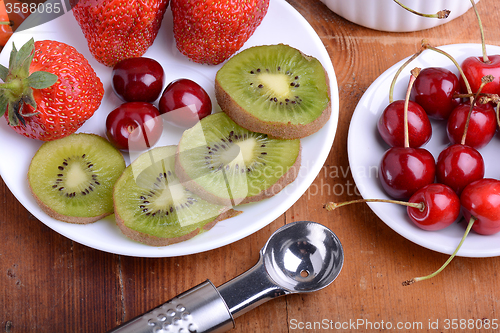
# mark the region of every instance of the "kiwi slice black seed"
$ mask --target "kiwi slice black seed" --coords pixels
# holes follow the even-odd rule
[[[59,220],[72,223],[91,223],[113,213],[112,191],[114,184],[125,168],[125,162],[121,153],[102,137],[92,134],[79,133],[71,135],[61,139],[44,143],[35,154],[31,162],[28,173],[28,178],[30,189],[38,204],[48,215]]]
[[[240,126],[233,121],[224,113],[220,112],[203,118],[198,124],[184,132],[179,143],[176,159],[176,173],[186,187],[208,201],[224,205],[235,205],[258,201],[276,194],[296,178],[300,167],[301,148],[300,140],[283,140],[271,138],[267,135],[250,131]]]
[[[175,157],[177,146],[166,146],[152,149],[140,155],[124,172],[116,183],[114,191],[115,218],[119,227],[125,235],[134,240],[148,245],[163,246],[183,241],[211,228],[219,221],[241,213],[226,207],[209,203],[185,188],[179,181],[174,171]]]
[[[290,139],[302,138],[318,131],[330,119],[331,111],[330,91],[328,75],[321,63],[316,58],[305,55],[300,51],[287,45],[279,44],[252,47],[237,54],[227,61],[217,73],[215,85],[216,98],[222,110],[241,126],[255,132],[267,134],[277,138]]]

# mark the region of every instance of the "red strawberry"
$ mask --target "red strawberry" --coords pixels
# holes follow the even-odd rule
[[[179,51],[195,62],[215,65],[221,63],[238,51],[254,32],[266,14],[269,6],[269,0],[172,0],[171,5],[175,40]]]
[[[127,58],[142,56],[153,43],[156,37],[168,4],[169,0],[71,0],[72,11],[87,40],[90,51],[98,62],[111,67],[120,61]]]
[[[73,47],[60,42],[47,40],[34,42],[33,38],[17,51],[14,45],[10,59],[9,70],[0,64],[0,78],[5,82],[0,85],[0,116],[4,114],[10,127],[20,134],[30,138],[48,141],[64,137],[75,132],[87,119],[91,117],[100,105],[104,92],[103,85],[86,59]]]

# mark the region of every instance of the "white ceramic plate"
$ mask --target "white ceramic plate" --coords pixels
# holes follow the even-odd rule
[[[188,241],[164,247],[151,247],[131,241],[122,234],[115,224],[113,216],[89,225],[75,225],[54,220],[41,211],[29,192],[26,177],[30,161],[41,143],[21,136],[10,129],[4,119],[0,119],[0,173],[9,188],[19,201],[38,219],[57,232],[77,242],[99,250],[117,254],[142,257],[164,257],[184,255],[205,251],[229,244],[249,235],[262,228],[276,219],[295,203],[308,188],[319,172],[328,155],[336,133],[339,106],[337,82],[331,60],[319,37],[308,23],[296,10],[283,0],[272,0],[267,15],[252,37],[245,44],[244,48],[257,45],[285,43],[319,59],[329,73],[332,99],[332,116],[326,125],[318,132],[302,140],[303,149],[302,156],[303,160],[298,179],[274,197],[255,204],[246,205],[240,208],[244,213],[234,218],[220,222],[211,230]],[[104,136],[106,115],[121,103],[111,90],[111,69],[96,62],[89,52],[86,41],[72,14],[68,13],[54,20],[37,27],[16,33],[0,55],[0,63],[7,65],[13,40],[18,48],[33,36],[35,40],[49,39],[56,40],[72,45],[88,59],[102,81],[106,91],[101,107],[78,132],[91,132]],[[196,81],[206,89],[216,106],[213,85],[216,71],[221,67],[196,64],[191,62],[177,51],[172,32],[171,13],[168,8],[159,34],[154,44],[145,55],[159,61],[165,69],[167,83],[177,78],[186,77]],[[167,127],[158,145],[177,144],[182,133],[180,129]]]
[[[423,13],[434,14],[441,10],[447,9],[451,11],[449,17],[445,19],[428,18],[416,15],[404,9],[392,0],[320,0],[334,12],[339,15],[350,21],[365,27],[378,30],[392,32],[406,32],[415,31],[432,28],[449,22],[462,15],[473,6],[469,0],[464,1],[450,0],[404,0],[400,2],[416,11]]]
[[[407,60],[405,59],[391,67],[372,83],[358,103],[351,121],[348,137],[348,149],[349,161],[353,176],[360,193],[365,198],[389,198],[381,187],[378,177],[378,167],[383,154],[389,147],[381,138],[377,129],[376,124],[385,107],[389,104],[389,87],[397,70]],[[383,203],[370,203],[369,207],[390,227],[405,238],[426,248],[447,254],[451,254],[455,249],[463,235],[465,229],[463,225],[454,224],[444,230],[431,232],[422,230],[412,224],[406,214],[406,209],[401,206]],[[396,84],[393,100],[404,99],[409,77],[409,71],[415,67],[445,67],[458,75],[458,71],[451,61],[444,56],[433,51],[426,50],[402,72]],[[459,256],[476,257],[487,257],[500,255],[500,234],[485,236],[478,235],[472,231],[469,235],[458,253]],[[485,161],[486,171],[486,177],[499,178],[500,174],[498,167],[500,163],[500,138],[497,134],[489,145],[480,150]],[[449,143],[446,133],[445,122],[432,121],[433,135],[429,142],[425,147],[437,158],[439,154]],[[456,44],[439,47],[450,54],[460,63],[468,56],[482,56],[480,44]],[[487,46],[488,54],[500,54],[500,46]]]

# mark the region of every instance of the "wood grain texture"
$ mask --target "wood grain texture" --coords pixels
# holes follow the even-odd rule
[[[312,220],[325,224],[339,236],[345,250],[345,264],[340,276],[332,285],[317,293],[283,297],[267,303],[237,319],[234,332],[373,332],[377,329],[299,329],[292,323],[321,321],[346,322],[353,321],[422,323],[422,329],[404,330],[418,332],[438,332],[446,330],[427,330],[429,321],[452,319],[499,319],[500,285],[498,277],[500,258],[456,258],[446,270],[434,279],[405,287],[400,286],[403,280],[432,272],[446,260],[447,256],[423,248],[404,239],[378,219],[366,205],[348,206],[333,212],[324,211],[323,204],[331,200],[342,201],[357,198],[347,156],[347,137],[350,120],[357,103],[370,84],[390,66],[417,51],[422,38],[427,38],[435,45],[480,41],[475,14],[471,11],[445,25],[424,31],[408,33],[386,33],[363,28],[347,21],[333,13],[319,0],[289,0],[290,4],[306,18],[318,34],[330,55],[338,80],[340,96],[340,117],[335,141],[325,165],[308,191],[282,216],[268,226],[236,243],[203,253],[175,258],[135,258],[104,253],[78,244],[56,233],[30,215],[0,180],[0,229],[3,233],[0,248],[0,332],[104,332],[162,303],[209,278],[217,286],[252,267],[258,261],[258,252],[273,232],[286,223],[299,220]],[[485,26],[485,35],[489,44],[500,45],[500,2],[493,0],[481,0],[478,6]]]

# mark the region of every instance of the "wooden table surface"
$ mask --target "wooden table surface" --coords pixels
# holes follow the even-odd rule
[[[345,250],[345,263],[341,274],[332,285],[316,293],[278,298],[236,319],[234,332],[360,332],[383,331],[390,322],[394,331],[446,332],[445,320],[463,320],[500,320],[500,285],[499,280],[500,258],[456,258],[445,271],[433,279],[406,287],[400,285],[403,280],[432,272],[446,260],[449,256],[425,249],[405,239],[388,227],[364,204],[345,207],[334,212],[324,211],[322,204],[333,199],[343,201],[357,198],[352,191],[335,198],[327,193],[316,193],[311,188],[289,210],[270,225],[234,244],[200,254],[170,258],[138,258],[109,254],[79,244],[53,231],[33,217],[14,197],[4,183],[0,180],[0,312],[1,332],[104,332],[162,303],[209,278],[217,286],[244,272],[258,261],[258,252],[271,234],[282,225],[299,220],[311,220],[325,224],[339,236]],[[339,84],[340,104],[339,126],[331,152],[325,164],[347,170],[349,164],[346,145],[350,120],[357,103],[370,84],[389,67],[417,50],[423,37],[435,45],[480,41],[476,18],[472,10],[450,23],[424,31],[408,33],[389,33],[370,30],[349,22],[333,13],[319,0],[288,0],[310,22],[329,52]],[[488,44],[500,45],[500,3],[495,0],[481,0],[478,6],[483,21]],[[317,189],[322,184],[350,186],[354,183],[351,174],[334,176],[321,172],[313,182]],[[303,324],[325,321],[334,323],[332,328],[302,329]],[[395,330],[397,322],[412,326],[416,330]],[[437,321],[440,327],[429,329],[429,324]]]

